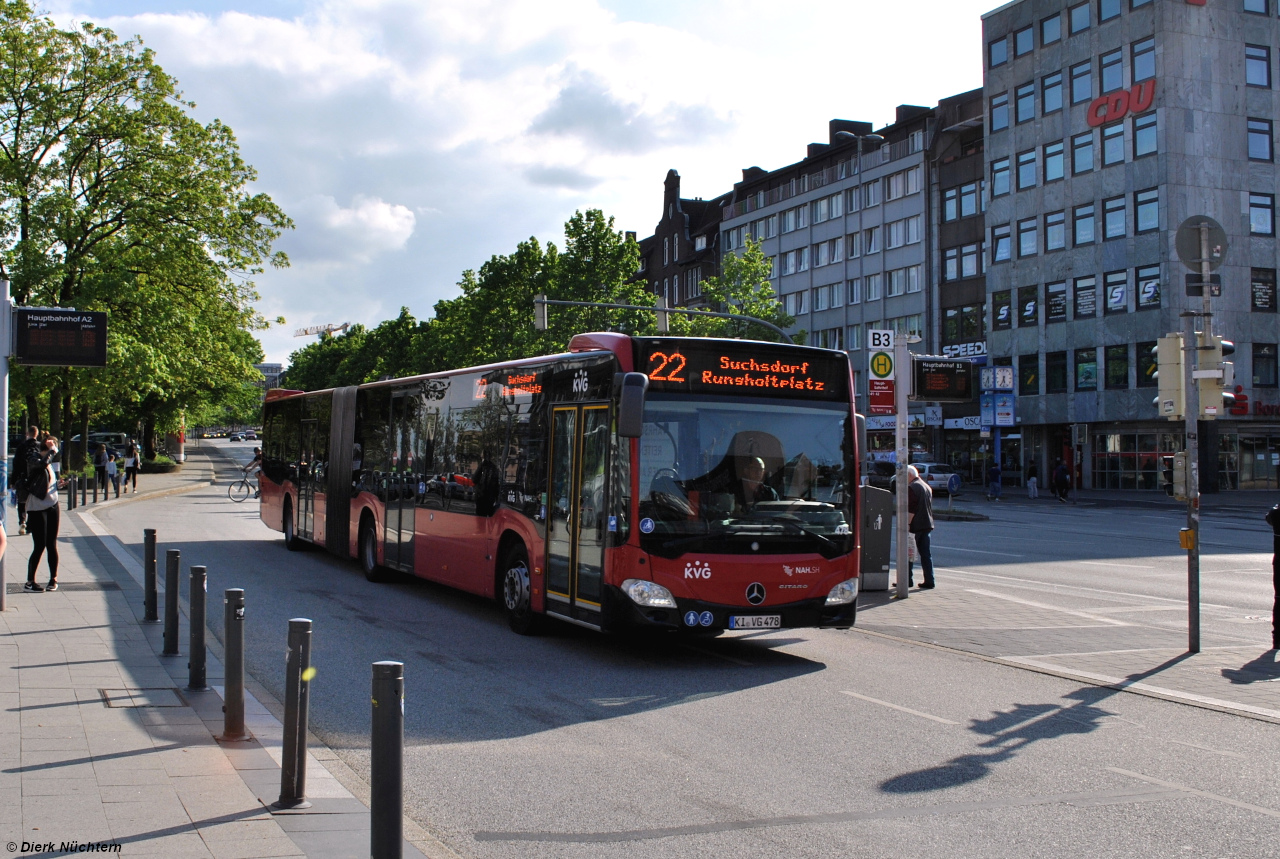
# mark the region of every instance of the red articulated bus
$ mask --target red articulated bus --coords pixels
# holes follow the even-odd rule
[[[858,449],[849,360],[843,352],[761,342],[594,333],[573,337],[570,353],[309,393],[273,389],[265,403],[261,519],[295,549],[305,540],[359,561],[370,581],[396,570],[500,600],[515,631],[525,634],[544,615],[605,632],[640,626],[704,633],[733,629],[848,627],[854,623],[859,580]]]

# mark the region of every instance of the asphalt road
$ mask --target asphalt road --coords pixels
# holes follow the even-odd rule
[[[140,558],[142,527],[157,527],[163,549],[182,548],[184,564],[207,564],[210,590],[247,589],[247,665],[254,677],[281,697],[287,618],[314,618],[312,729],[358,773],[367,775],[370,663],[384,658],[406,662],[406,795],[409,815],[461,855],[485,857],[705,856],[888,857],[1280,856],[1280,726],[1108,690],[852,631],[784,631],[695,642],[618,640],[562,625],[531,639],[509,633],[502,613],[489,602],[421,581],[367,584],[355,564],[315,551],[292,553],[258,519],[254,503],[231,504],[222,485],[185,495],[107,508],[97,514]],[[1017,509],[1011,504],[987,524],[942,523],[935,538],[940,580],[965,576],[1041,588],[1048,597],[1071,599],[1072,588],[1113,589],[1176,600],[1186,565],[1176,543],[1177,519],[1156,513],[1076,508]],[[1237,616],[1262,610],[1262,589],[1254,584],[1270,535],[1244,524],[1224,521],[1206,529],[1206,600]],[[252,445],[230,445],[245,460]]]

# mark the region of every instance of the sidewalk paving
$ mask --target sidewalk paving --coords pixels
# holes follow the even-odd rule
[[[10,855],[29,855],[89,844],[120,845],[122,855],[158,855],[223,859],[246,857],[367,857],[369,853],[369,809],[346,785],[366,796],[367,788],[332,752],[311,740],[307,774],[308,809],[273,813],[267,805],[279,796],[282,725],[260,698],[268,694],[254,682],[246,694],[247,741],[220,743],[222,715],[220,646],[208,635],[207,690],[187,690],[188,632],[184,604],[179,657],[161,657],[163,625],[142,623],[142,565],[91,514],[100,507],[173,494],[208,485],[221,463],[210,460],[209,451],[192,450],[182,473],[138,476],[140,492],[68,512],[63,501],[58,592],[28,593],[22,590],[31,541],[17,535],[16,511],[9,511],[6,562],[7,610],[0,615],[0,702],[0,823]],[[405,857],[455,855],[407,820]],[[47,564],[42,560],[37,581],[47,581]]]

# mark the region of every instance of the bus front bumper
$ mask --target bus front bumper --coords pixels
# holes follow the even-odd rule
[[[756,630],[799,628],[826,628],[847,629],[854,625],[856,614],[856,601],[847,604],[827,606],[825,596],[785,604],[761,606],[732,606],[676,597],[677,608],[656,608],[637,605],[623,591],[608,585],[606,601],[607,628],[620,627],[645,628],[692,632],[735,629]],[[770,618],[778,618],[777,625],[762,625],[775,623]]]

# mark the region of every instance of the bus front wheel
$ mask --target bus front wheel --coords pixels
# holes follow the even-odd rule
[[[359,555],[362,571],[368,581],[378,583],[386,580],[386,570],[377,564],[377,552],[376,529],[371,519],[367,517],[362,520],[359,535]]]
[[[527,553],[523,546],[512,547],[505,557],[502,569],[502,599],[507,612],[509,626],[516,634],[529,635],[536,631],[537,616],[532,609],[530,575]]]

